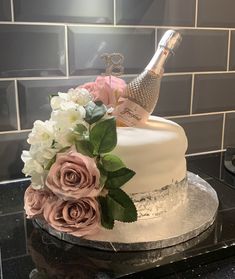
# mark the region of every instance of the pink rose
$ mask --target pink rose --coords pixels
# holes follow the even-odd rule
[[[46,184],[49,189],[56,195],[64,200],[75,200],[85,196],[95,197],[99,193],[100,189],[99,185],[100,173],[97,167],[94,159],[83,155],[75,151],[71,150],[67,153],[57,154],[56,162],[51,167],[46,180]]]
[[[36,190],[30,186],[26,189],[24,197],[24,208],[26,212],[27,218],[31,218],[37,215],[38,215],[42,214],[45,202],[53,195],[47,191],[40,190]]]
[[[94,82],[87,83],[79,87],[81,87],[87,89],[94,97],[94,101],[98,100],[103,102],[107,107],[114,107],[116,106],[119,99],[119,98],[124,96],[124,90],[126,86],[126,85],[125,81],[119,78],[112,76],[111,77],[107,76],[98,76]]]
[[[44,217],[48,224],[57,230],[61,232],[69,233],[76,236],[83,236],[87,235],[92,234],[97,231],[100,225],[100,214],[99,207],[98,203],[95,198],[89,197],[83,198],[71,201],[66,201],[55,198],[54,200],[47,200],[43,211]]]

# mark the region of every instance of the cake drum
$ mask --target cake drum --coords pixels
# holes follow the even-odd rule
[[[83,238],[76,237],[66,233],[62,233],[57,231],[50,226],[42,219],[35,219],[35,223],[50,234],[69,243],[108,251],[139,251],[163,248],[175,245],[196,237],[212,225],[216,217],[219,203],[217,195],[214,189],[204,180],[197,175],[196,175],[188,171],[188,194],[187,201],[173,211],[165,214],[161,217],[142,220],[132,223],[122,223],[118,226],[118,230],[107,230],[102,228],[101,233],[98,233],[94,236]],[[115,233],[115,242],[112,240]]]

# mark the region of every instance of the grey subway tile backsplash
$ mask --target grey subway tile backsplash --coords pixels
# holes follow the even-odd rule
[[[78,79],[62,80],[53,79],[55,80],[42,80],[20,81],[18,83],[19,107],[20,114],[21,124],[22,129],[31,129],[34,121],[39,119],[43,121],[49,118],[51,111],[49,99],[50,95],[56,94],[59,92],[67,92],[69,88],[74,88],[86,82],[91,81],[95,78],[92,77],[86,77]]]
[[[217,115],[209,115],[197,116],[177,118],[171,119],[181,125],[184,129],[188,140],[189,146],[187,152],[189,154],[208,151],[221,149],[222,129],[223,121],[223,117],[222,113]]]
[[[38,119],[44,121],[50,116],[49,95],[94,80],[96,76],[105,72],[105,62],[100,56],[105,53],[121,52],[124,56],[124,78],[127,83],[144,70],[155,52],[156,46],[166,29],[177,29],[182,35],[182,43],[167,63],[161,86],[159,99],[153,114],[162,117],[171,117],[185,128],[189,141],[188,153],[206,152],[220,149],[223,141],[225,146],[235,145],[235,137],[233,126],[235,119],[235,73],[230,71],[235,71],[235,18],[233,14],[235,2],[230,0],[115,0],[0,0],[0,155],[0,171],[0,181],[23,177],[21,170],[23,166],[20,156],[23,149],[28,149],[26,138],[34,121]],[[223,112],[226,113],[224,136],[222,141]]]
[[[101,54],[106,53],[121,52],[125,58],[124,62],[125,74],[135,74],[142,71],[149,61],[154,53],[155,37],[155,29],[115,28],[106,27],[102,28],[90,27],[69,27],[68,34],[69,42],[69,57],[70,75],[95,75],[103,73],[105,68],[104,62],[100,57]]]
[[[15,90],[14,81],[0,81],[0,131],[5,131],[16,130],[17,128],[17,120],[16,105],[16,101]]]
[[[235,110],[235,73],[228,73],[230,74],[225,74],[197,75],[195,76],[193,104],[193,113],[214,112],[218,111]]]
[[[235,27],[235,19],[234,14],[235,8],[235,4],[234,0],[198,0],[198,26],[207,27]]]
[[[174,0],[176,1],[168,0],[116,0],[117,24],[136,25],[149,25],[180,26],[194,26],[195,18],[195,0]]]
[[[10,21],[11,19],[11,4],[10,0],[0,0],[0,21]]]
[[[2,160],[0,160],[0,181],[19,178],[24,176],[22,172],[23,164],[21,157],[22,150],[27,149],[29,149],[29,146],[26,141],[28,134],[28,132],[22,132],[20,133],[14,133],[0,134],[0,152]]]
[[[48,26],[26,25],[0,25],[0,77],[7,77],[44,76],[42,77],[51,76],[58,76],[65,75],[65,65],[66,61],[65,50],[65,34],[64,27],[60,26]]]
[[[229,70],[235,70],[235,31],[231,31],[231,35],[230,50],[230,57],[229,66]]]
[[[77,23],[100,24],[112,24],[114,16],[113,15],[114,8],[113,7],[113,1],[107,0],[42,0],[14,0],[14,12],[16,21],[47,22],[60,22]]]
[[[185,115],[190,113],[191,88],[191,79],[192,79],[191,75],[181,75],[179,76],[167,76],[163,77],[163,78],[160,90],[160,94],[159,99],[155,108],[152,115],[163,116]]]
[[[235,147],[235,112],[233,113],[227,113],[225,117],[225,122],[224,139],[224,148],[231,146]]]
[[[183,39],[181,45],[176,51],[176,55],[172,57],[167,63],[166,68],[166,72],[187,72],[210,71],[219,71],[226,70],[227,62],[228,35],[228,31],[220,30],[206,30],[187,29],[178,31],[182,34]],[[159,29],[157,35],[158,33],[158,42],[166,30]]]

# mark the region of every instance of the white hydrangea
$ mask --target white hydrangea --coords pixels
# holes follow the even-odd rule
[[[38,120],[34,122],[34,125],[32,131],[29,135],[28,139],[28,143],[32,145],[34,144],[38,144],[47,146],[51,146],[53,141],[53,127],[54,123],[51,121],[47,121],[43,122],[43,121]]]
[[[67,92],[69,100],[81,106],[85,106],[86,104],[92,100],[92,96],[87,89],[83,88],[77,88],[73,89],[69,89],[68,94]]]
[[[92,96],[89,92],[89,91],[83,88],[78,88],[74,89],[72,88],[70,89],[69,89],[68,93],[65,93],[59,92],[58,95],[51,98],[51,106],[53,110],[60,110],[58,109],[66,110],[67,107],[71,107],[71,106],[75,107],[84,106],[90,101],[92,100]]]
[[[31,146],[29,151],[23,151],[21,158],[24,162],[23,173],[27,176],[31,176],[32,185],[36,190],[44,187],[45,178],[48,172],[46,168],[51,159],[58,153],[58,151],[65,147],[71,146],[74,142],[75,138],[79,136],[73,132],[76,125],[79,124],[88,125],[84,120],[86,112],[84,106],[92,100],[92,95],[85,89],[77,88],[75,89],[71,89],[66,93],[59,92],[58,95],[51,98],[51,105],[52,109],[51,118],[44,122],[39,120],[35,121],[32,131],[29,135],[28,142]]]

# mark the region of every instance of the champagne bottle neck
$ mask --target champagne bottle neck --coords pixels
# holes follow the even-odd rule
[[[160,47],[159,47],[151,60],[147,66],[146,66],[145,70],[146,70],[150,71],[156,75],[162,76],[164,72],[164,66],[168,57],[170,56],[171,52],[170,50]]]
[[[181,35],[177,32],[173,30],[168,30],[164,35],[160,41],[156,52],[151,60],[145,69],[157,75],[162,75],[164,71],[164,67],[168,57],[175,53],[174,52],[174,51],[178,46],[181,41]]]

